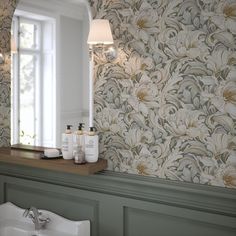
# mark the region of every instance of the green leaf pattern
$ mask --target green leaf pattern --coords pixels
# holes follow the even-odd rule
[[[100,155],[109,161],[109,169],[115,171],[211,185],[235,188],[236,184],[236,0],[213,0],[209,1],[195,0],[151,0],[147,1],[135,0],[119,0],[109,1],[94,0],[91,4],[95,18],[105,18],[110,21],[116,45],[119,53],[116,61],[112,63],[106,63],[95,56],[95,124],[99,132],[100,142]]]

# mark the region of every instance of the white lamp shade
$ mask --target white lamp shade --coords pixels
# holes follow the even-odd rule
[[[113,44],[113,39],[110,26],[109,21],[105,19],[94,19],[96,20],[92,20],[88,37],[87,43],[90,44],[94,45],[95,44]]]

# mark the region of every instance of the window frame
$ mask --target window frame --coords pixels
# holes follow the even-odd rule
[[[39,146],[44,146],[44,135],[45,131],[43,126],[44,118],[43,120],[45,107],[44,106],[45,102],[43,102],[44,93],[43,88],[45,86],[45,82],[43,78],[44,74],[44,50],[43,51],[44,38],[43,25],[45,22],[40,19],[41,18],[37,19],[29,17],[14,15],[13,17],[12,32],[16,41],[18,52],[17,54],[12,54],[12,116],[12,134],[11,132],[12,137],[11,142],[13,144],[20,143],[20,81],[20,55],[31,55],[36,57],[35,75],[34,92],[35,90],[34,101],[34,133],[36,136],[31,144]],[[35,42],[37,43],[37,47],[32,49],[20,47],[20,23],[24,22],[36,25],[37,29]],[[50,72],[52,75],[51,82],[56,91],[55,78],[55,47],[52,52],[53,66]],[[52,140],[47,142],[51,146],[55,146],[56,140],[55,134],[52,134]],[[53,33],[50,40],[55,40],[55,31]],[[55,121],[51,121],[50,125],[55,125]],[[56,92],[55,90],[52,96],[56,96]],[[53,120],[57,116],[54,114]],[[55,131],[55,126],[51,130]],[[51,26],[55,28],[55,24]],[[28,15],[31,16],[32,12]],[[52,23],[50,20],[50,24]]]

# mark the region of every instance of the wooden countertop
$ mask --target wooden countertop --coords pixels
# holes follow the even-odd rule
[[[16,145],[11,148],[0,148],[0,163],[14,164],[32,167],[62,172],[66,173],[70,173],[82,175],[90,175],[103,170],[107,168],[107,160],[99,158],[98,162],[94,163],[88,163],[80,165],[76,165],[73,160],[55,159],[41,159],[40,155],[43,151],[44,148],[40,147],[26,146],[20,145]]]

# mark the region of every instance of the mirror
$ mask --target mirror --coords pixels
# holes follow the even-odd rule
[[[89,30],[89,24],[91,17],[90,8],[86,0],[20,0],[14,15],[12,27],[12,32],[18,48],[18,53],[12,54],[12,123],[11,128],[12,144],[20,143],[41,146],[56,147],[60,147],[61,143],[61,135],[65,130],[67,124],[73,125],[75,130],[80,122],[82,122],[88,125],[89,113],[89,49],[87,43],[87,38]]]

